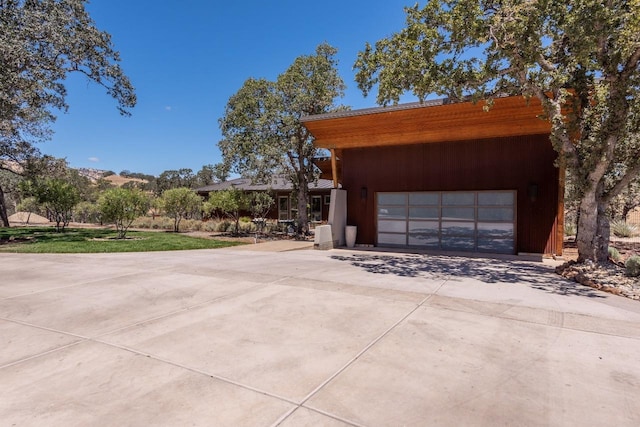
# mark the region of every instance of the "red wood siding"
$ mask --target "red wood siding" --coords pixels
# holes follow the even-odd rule
[[[375,194],[379,192],[406,191],[517,190],[517,233],[516,240],[517,252],[534,253],[557,253],[558,220],[557,215],[559,187],[559,170],[553,164],[557,156],[550,142],[547,134],[520,137],[458,142],[420,144],[399,146],[345,149],[342,154],[343,168],[343,188],[347,190],[348,204],[348,223],[358,226],[357,244],[375,244],[376,234]],[[530,184],[536,184],[538,188],[536,201],[530,199],[528,192]],[[362,197],[366,187],[366,198]]]

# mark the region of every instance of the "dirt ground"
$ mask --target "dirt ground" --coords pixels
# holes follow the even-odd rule
[[[623,238],[611,237],[610,246],[615,248],[620,253],[621,257],[620,261],[623,262],[631,256],[634,255],[640,255],[640,238]],[[564,240],[563,257],[567,260],[577,260],[578,254],[577,246],[574,238],[571,237]]]

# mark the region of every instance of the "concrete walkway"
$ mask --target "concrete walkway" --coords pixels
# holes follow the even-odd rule
[[[599,426],[639,426],[640,422],[640,303],[565,282],[540,263],[339,250],[325,251],[304,250],[277,252],[228,249],[158,253],[63,255],[0,254],[0,425],[15,426],[275,426],[450,426],[454,425]]]
[[[275,240],[271,241],[262,242],[255,244],[251,244],[236,246],[229,248],[229,249],[241,251],[275,252],[283,252],[297,250],[304,250],[313,249],[313,241],[308,241],[304,240],[300,241],[296,240]]]

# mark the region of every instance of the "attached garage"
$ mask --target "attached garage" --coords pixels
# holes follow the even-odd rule
[[[543,109],[533,100],[527,102],[521,97],[495,99],[493,108],[487,112],[482,105],[469,102],[452,103],[445,100],[306,117],[303,122],[316,139],[315,144],[332,152],[331,162],[325,161],[324,177],[332,176],[335,188],[339,183],[346,192],[346,223],[357,226],[357,244],[370,246],[419,248],[437,251],[460,251],[515,254],[520,253],[562,254],[564,175],[549,139],[549,123],[538,118]]]

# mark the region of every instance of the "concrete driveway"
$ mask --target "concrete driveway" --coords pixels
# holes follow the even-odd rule
[[[0,426],[185,426],[430,426],[475,425],[640,426],[640,303],[566,282],[541,263],[338,250],[326,251],[265,252],[239,249],[130,254],[42,255],[0,254]]]

